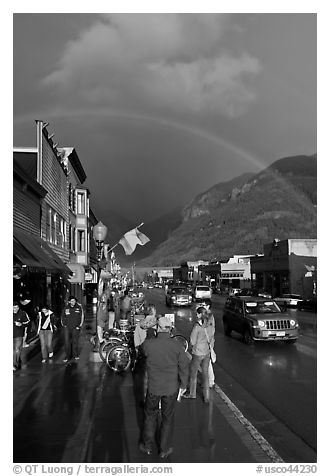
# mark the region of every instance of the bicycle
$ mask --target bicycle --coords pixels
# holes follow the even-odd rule
[[[136,353],[133,340],[133,332],[131,328],[126,330],[119,330],[118,332],[120,336],[119,339],[121,341],[109,346],[106,352],[106,362],[109,368],[116,372],[126,372],[130,367],[132,371],[134,370],[136,361]]]
[[[116,372],[122,372],[126,371],[131,367],[132,371],[134,370],[136,361],[138,356],[137,356],[134,344],[134,340],[133,336],[134,326],[126,326],[126,327],[116,331],[121,342],[110,341],[108,345],[104,343],[103,350],[106,354],[105,357],[107,365]],[[173,326],[170,333],[170,337],[177,341],[183,348],[186,353],[188,349],[188,340],[183,335],[175,333],[176,332],[174,326]]]

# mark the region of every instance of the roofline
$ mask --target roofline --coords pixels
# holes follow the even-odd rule
[[[37,153],[38,151],[39,150],[35,147],[13,147],[13,152],[31,153]]]
[[[26,173],[16,161],[14,159],[13,169],[13,173],[18,175],[18,177],[22,179],[24,183],[26,183],[39,197],[44,198],[48,192],[47,190],[32,177]]]
[[[81,183],[82,183],[86,180],[87,176],[81,163],[75,148],[72,148],[72,150],[70,154],[68,154],[68,158],[78,177]],[[58,149],[64,149],[69,147],[62,147]]]

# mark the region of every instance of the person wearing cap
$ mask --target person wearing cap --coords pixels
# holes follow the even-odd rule
[[[23,338],[25,329],[29,323],[30,320],[27,314],[24,310],[20,309],[19,303],[15,300],[13,303],[13,370],[16,371],[20,364],[20,359],[23,342]]]
[[[75,360],[79,360],[78,352],[78,345],[80,332],[84,319],[84,313],[81,305],[77,301],[76,296],[70,296],[67,304],[63,310],[61,317],[61,323],[64,328],[65,348],[65,357],[62,362],[66,363],[72,356]]]
[[[199,367],[201,367],[202,373],[204,403],[209,403],[209,381],[208,370],[210,359],[210,348],[213,348],[214,342],[214,336],[215,330],[212,321],[209,317],[206,308],[201,306],[196,309],[197,317],[197,321],[192,330],[190,338],[190,341],[192,349],[192,360],[190,366],[190,377],[189,394],[183,395],[184,398],[192,399],[196,399],[197,375]]]
[[[172,441],[173,436],[175,408],[179,389],[183,391],[187,385],[189,360],[183,348],[180,344],[170,337],[170,333],[172,326],[171,318],[163,316],[158,318],[157,330],[158,334],[156,339],[146,339],[141,346],[146,359],[146,364],[148,376],[147,392],[144,409],[144,425],[142,441],[139,446],[141,451],[149,455],[152,454],[152,447],[154,439],[158,412],[161,401],[161,421],[159,445],[159,454],[162,459],[167,457],[173,452]]]

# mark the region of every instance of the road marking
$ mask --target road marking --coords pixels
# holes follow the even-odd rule
[[[247,420],[241,412],[229,398],[221,389],[216,383],[214,389],[220,398],[224,401],[236,418],[244,428],[248,431],[251,436],[257,443],[263,452],[270,458],[271,462],[278,463],[284,462],[282,458],[278,454],[269,443],[258,431],[252,424],[249,420]],[[231,421],[227,417],[227,421],[233,426]],[[249,444],[249,449],[253,451],[253,448]],[[215,402],[216,406],[217,404],[216,400]],[[225,418],[227,416],[224,414]]]

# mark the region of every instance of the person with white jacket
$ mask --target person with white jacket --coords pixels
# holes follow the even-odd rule
[[[42,306],[41,310],[38,314],[38,334],[40,339],[42,358],[42,363],[46,363],[49,358],[50,360],[53,356],[53,345],[52,343],[54,330],[56,330],[56,327],[54,323],[54,313],[50,310],[48,305],[46,304]]]

